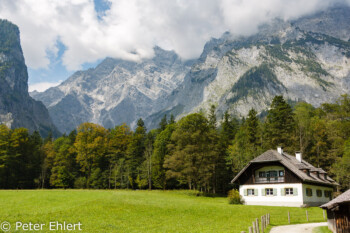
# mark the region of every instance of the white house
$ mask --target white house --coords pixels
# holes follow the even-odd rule
[[[278,146],[277,151],[273,150],[269,150],[254,159],[243,169],[239,173],[231,182],[239,185],[239,191],[244,200],[246,205],[292,206],[296,207],[305,206],[319,206],[331,200],[333,190],[338,184],[328,176],[326,172],[320,168],[316,168],[301,158],[302,154],[297,152],[295,157],[283,152],[282,148]]]

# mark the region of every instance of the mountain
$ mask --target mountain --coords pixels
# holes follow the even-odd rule
[[[28,75],[20,43],[20,34],[17,26],[5,20],[0,20],[0,123],[6,125],[11,128],[23,127],[27,128],[32,132],[35,130],[39,131],[42,136],[46,136],[50,131],[55,135],[60,134],[52,122],[47,109],[42,103],[31,98],[28,92]]]
[[[148,117],[145,121],[150,123],[149,127],[155,127],[157,123],[164,114],[174,114],[180,117],[190,113],[208,109],[213,104],[217,106],[217,112],[219,116],[226,110],[239,117],[246,116],[251,108],[261,112],[267,109],[275,95],[282,95],[292,102],[305,101],[317,106],[324,102],[330,102],[336,100],[341,94],[350,93],[350,7],[338,7],[293,21],[287,22],[276,19],[270,24],[261,26],[257,34],[247,37],[235,37],[227,33],[218,39],[213,39],[205,45],[202,55],[193,65],[183,81],[163,103],[163,110]]]
[[[62,132],[68,132],[84,121],[98,122],[108,128],[123,122],[133,125],[140,116],[144,119],[148,128],[154,128],[165,114],[172,114],[179,118],[190,113],[208,109],[211,104],[216,104],[219,117],[226,110],[239,117],[245,116],[252,107],[260,113],[267,109],[275,95],[283,95],[290,101],[305,101],[317,106],[324,102],[333,101],[344,93],[350,93],[350,7],[340,6],[292,21],[275,20],[269,24],[261,26],[256,34],[246,37],[239,37],[226,33],[220,38],[211,40],[206,44],[200,57],[194,61],[184,62],[173,52],[155,48],[155,57],[138,63],[107,58],[96,68],[76,73],[63,83],[42,93],[33,93],[32,96],[46,105],[54,122]]]
[[[35,92],[30,94],[36,99],[40,100],[46,105],[55,124],[62,132],[69,132],[81,123],[89,121],[102,124],[104,127],[109,128],[119,124],[126,123],[134,127],[138,118],[144,118],[150,114],[161,110],[155,103],[159,103],[167,96],[182,82],[184,77],[189,70],[191,65],[191,61],[183,62],[174,51],[166,51],[156,46],[154,49],[155,56],[151,59],[147,59],[140,62],[125,61],[111,58],[107,58],[100,63],[96,68],[77,72],[57,87],[53,87],[42,93]]]

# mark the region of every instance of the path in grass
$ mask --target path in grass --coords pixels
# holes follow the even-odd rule
[[[271,225],[284,225],[288,223],[287,212],[290,211],[293,224],[306,222],[305,209],[297,208],[229,205],[226,198],[196,197],[193,192],[185,191],[132,191],[124,190],[110,191],[88,190],[29,190],[27,191],[0,191],[0,221],[9,221],[13,227],[16,221],[49,224],[50,221],[56,221],[72,223],[82,222],[83,232],[236,232],[247,231],[253,220],[267,213],[271,213]],[[323,222],[322,210],[318,208],[308,208],[310,222]]]
[[[313,229],[317,227],[324,226],[328,225],[327,224],[327,222],[322,222],[320,223],[314,223],[302,224],[290,225],[274,227],[271,229],[270,233],[282,233],[280,232],[287,233],[313,233]]]

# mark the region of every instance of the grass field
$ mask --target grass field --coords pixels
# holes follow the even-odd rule
[[[188,191],[129,191],[125,190],[111,191],[87,190],[30,190],[26,191],[0,191],[0,223],[6,221],[10,223],[12,228],[10,232],[25,232],[23,231],[14,231],[16,221],[27,222],[46,224],[41,232],[48,232],[50,221],[73,223],[82,222],[82,232],[199,232],[236,232],[247,231],[253,220],[266,213],[271,213],[271,225],[279,225],[288,224],[287,211],[290,211],[292,223],[301,223],[306,222],[305,209],[299,208],[229,205],[226,198],[216,197],[199,197]],[[324,220],[321,208],[308,208],[310,222],[320,222]]]
[[[314,229],[313,228],[313,233],[331,233],[333,232],[329,230],[327,226],[321,226],[323,227],[318,227]]]

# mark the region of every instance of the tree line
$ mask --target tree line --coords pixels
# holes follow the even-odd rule
[[[276,96],[264,117],[258,115],[253,108],[245,118],[238,119],[225,112],[222,119],[217,119],[216,108],[213,104],[207,113],[202,112],[190,114],[175,122],[173,115],[169,120],[165,114],[157,129],[147,130],[142,119],[138,120],[135,130],[124,124],[108,129],[93,123],[84,123],[68,134],[55,139],[51,135],[42,139],[38,132],[29,133],[25,128],[10,129],[0,124],[0,189],[57,188],[127,189],[194,189],[209,193],[225,193],[232,188],[230,181],[248,162],[268,149],[274,149],[278,146],[283,146],[285,151],[293,155],[296,150],[303,152],[303,158],[317,167],[321,167],[340,183],[343,190],[350,188],[350,125],[350,97],[344,94],[334,103],[325,103],[316,108],[306,102],[298,102],[292,106],[281,96]]]

